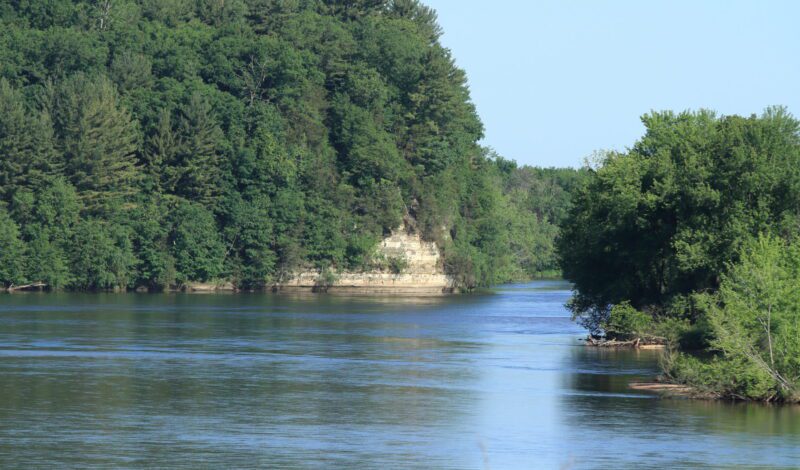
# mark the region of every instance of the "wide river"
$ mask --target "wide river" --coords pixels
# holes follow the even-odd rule
[[[800,411],[794,408],[664,399],[626,389],[630,380],[652,378],[658,371],[658,352],[611,351],[585,347],[578,340],[584,333],[573,324],[563,306],[570,294],[567,285],[554,281],[502,287],[489,294],[435,298],[394,298],[272,295],[20,294],[0,296],[0,468],[379,468],[461,469],[616,468],[800,468]]]

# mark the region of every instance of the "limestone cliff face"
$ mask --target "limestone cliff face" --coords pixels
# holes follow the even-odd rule
[[[440,251],[435,243],[423,241],[418,233],[410,234],[402,227],[395,230],[392,235],[383,239],[376,251],[378,256],[389,260],[394,259],[404,260],[406,265],[403,271],[409,274],[429,274],[444,275],[442,265],[443,261]]]
[[[316,290],[334,292],[352,292],[431,295],[454,292],[454,280],[444,273],[441,252],[435,243],[423,241],[418,233],[409,233],[403,226],[394,231],[390,236],[383,239],[376,249],[374,258],[379,266],[369,272],[340,272],[325,276],[318,272],[309,271],[296,274],[292,279],[278,286],[279,288]]]

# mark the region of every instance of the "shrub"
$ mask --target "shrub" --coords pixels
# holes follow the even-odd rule
[[[772,378],[767,372],[751,363],[740,358],[730,358],[723,356],[713,356],[709,359],[705,360],[683,353],[673,353],[667,355],[662,365],[667,375],[682,383],[689,384],[698,391],[712,394],[724,398],[743,400],[766,400],[778,395],[778,391]]]
[[[698,387],[708,387],[726,396],[751,399],[798,401],[800,389],[800,293],[797,288],[800,278],[800,243],[788,244],[773,236],[761,236],[746,243],[741,253],[739,262],[731,266],[722,279],[718,294],[705,296],[706,317],[712,336],[710,347],[714,355],[712,360],[703,362],[692,358],[678,358],[671,372],[677,379]]]
[[[618,339],[629,339],[639,337],[648,336],[652,334],[654,324],[651,316],[632,307],[629,302],[625,301],[615,305],[611,308],[610,313],[603,327],[606,337]]]
[[[389,257],[388,262],[390,271],[394,274],[400,274],[407,269],[409,264],[407,259],[403,256],[399,256],[395,257]]]
[[[327,292],[328,288],[334,285],[339,279],[339,275],[329,266],[324,266],[321,270],[314,287],[314,291],[323,292]]]

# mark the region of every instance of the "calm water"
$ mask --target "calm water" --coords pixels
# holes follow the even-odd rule
[[[580,345],[581,330],[571,323],[563,305],[569,295],[566,285],[549,281],[501,288],[493,294],[435,299],[347,298],[331,296],[231,295],[0,295],[0,468],[76,467],[291,468],[451,468],[455,469],[578,468],[800,468],[800,413],[797,409],[660,399],[625,389],[628,380],[653,377],[657,370],[657,352],[601,351]]]

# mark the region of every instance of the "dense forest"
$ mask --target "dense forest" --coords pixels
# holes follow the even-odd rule
[[[564,220],[558,245],[564,276],[575,284],[576,293],[570,305],[577,320],[597,336],[662,340],[678,349],[667,356],[665,371],[672,379],[722,397],[798,401],[800,397],[800,241],[800,123],[783,108],[768,108],[761,116],[718,116],[708,111],[675,113],[657,112],[642,117],[647,133],[625,153],[608,153],[590,172],[585,185],[575,191],[572,209]],[[691,350],[704,352],[698,356],[684,353]]]
[[[17,0],[0,4],[0,286],[40,281],[52,289],[166,289],[197,281],[229,281],[241,288],[257,288],[284,280],[299,269],[370,270],[372,252],[382,236],[406,221],[443,249],[446,269],[466,288],[551,273],[557,268],[554,247],[557,224],[569,208],[569,194],[586,171],[521,168],[479,146],[483,128],[469,97],[465,75],[438,41],[440,30],[433,11],[414,0],[36,0]]]

